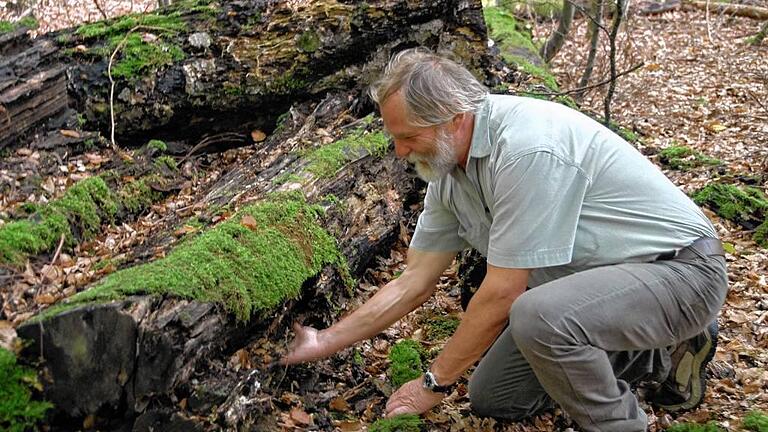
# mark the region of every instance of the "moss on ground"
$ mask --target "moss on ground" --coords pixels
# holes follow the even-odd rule
[[[759,411],[754,411],[747,414],[743,421],[744,428],[751,431],[760,432],[768,432],[768,416],[766,413]]]
[[[151,188],[149,184],[153,179],[153,176],[147,176],[147,177],[128,183],[118,191],[118,197],[121,204],[124,209],[131,214],[137,214],[150,207],[155,202],[159,201],[162,197],[161,193]]]
[[[417,341],[411,340],[402,340],[394,345],[391,349],[389,355],[390,364],[389,373],[392,383],[395,387],[399,387],[407,382],[419,377],[423,371],[422,358],[421,351],[423,351],[422,347]]]
[[[754,231],[753,239],[759,246],[768,248],[768,202],[768,198],[763,191],[757,188],[748,186],[740,187],[729,184],[711,183],[693,194],[693,200],[699,205],[705,205],[713,209],[719,216],[737,223],[744,224],[759,224]]]
[[[164,141],[155,139],[149,141],[146,145],[148,149],[156,151],[160,153],[165,153],[167,150],[167,145]]]
[[[430,318],[426,321],[427,337],[431,340],[442,340],[451,337],[460,324],[460,320],[455,316],[447,315],[449,316],[439,315]]]
[[[360,128],[341,139],[329,144],[313,150],[306,155],[308,162],[307,170],[318,177],[323,178],[328,178],[334,176],[339,169],[342,168],[346,161],[359,156],[362,150],[374,156],[381,157],[387,153],[389,146],[389,140],[382,131],[370,132],[366,132],[364,128]]]
[[[379,419],[370,426],[368,430],[371,432],[417,432],[421,431],[423,423],[419,416],[411,414],[407,414],[389,418]]]
[[[50,309],[41,319],[80,304],[116,300],[136,294],[167,295],[194,300],[219,303],[241,320],[247,320],[257,313],[268,312],[287,299],[298,297],[304,282],[316,274],[326,265],[334,265],[348,278],[346,260],[339,250],[335,241],[318,222],[322,212],[319,206],[308,204],[300,194],[281,194],[273,196],[271,200],[243,208],[227,221],[178,246],[165,258],[111,274],[91,288],[72,297],[67,303]]]
[[[672,425],[671,427],[666,430],[669,432],[725,432],[725,430],[721,428],[714,422],[709,422],[711,423],[704,424],[684,423]]]
[[[78,28],[75,33],[86,40],[106,38],[103,46],[91,51],[107,59],[120,44],[119,59],[112,65],[112,77],[133,78],[171,64],[176,61],[184,59],[185,55],[181,48],[165,40],[170,35],[186,29],[186,24],[181,20],[179,11],[165,15],[159,14],[132,14],[110,21],[103,21],[84,25]],[[158,40],[148,40],[143,33],[150,33],[156,36]]]
[[[0,347],[0,429],[11,432],[21,432],[35,429],[36,424],[43,419],[46,413],[53,405],[47,402],[32,400],[32,389],[40,387],[36,372],[31,369],[18,365],[14,353]]]
[[[171,171],[177,171],[178,167],[176,161],[173,157],[166,155],[157,157],[154,161],[155,168],[162,169],[167,169]]]
[[[673,145],[662,150],[659,154],[659,161],[670,168],[681,170],[687,170],[703,166],[717,166],[723,163],[721,160],[709,157],[686,146]]]

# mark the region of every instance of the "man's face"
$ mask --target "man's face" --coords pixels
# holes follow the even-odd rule
[[[406,117],[406,112],[403,98],[399,91],[388,97],[380,108],[386,130],[390,133],[393,139],[397,156],[403,158],[414,164],[418,175],[427,182],[438,180],[452,171],[458,162],[456,147],[453,142],[453,134],[446,125],[427,127],[420,127],[412,126]]]

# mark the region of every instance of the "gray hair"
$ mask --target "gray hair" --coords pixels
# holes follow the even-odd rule
[[[424,48],[412,48],[400,52],[392,57],[381,78],[371,86],[370,93],[372,98],[379,106],[390,96],[400,90],[404,98],[409,124],[418,127],[428,127],[441,124],[451,120],[455,115],[467,112],[473,112],[480,106],[489,92],[466,68],[447,58],[439,56]]]

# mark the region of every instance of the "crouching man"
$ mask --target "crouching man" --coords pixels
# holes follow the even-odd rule
[[[651,402],[670,411],[689,409],[703,401],[706,365],[714,353],[717,333],[716,317],[728,291],[724,253],[714,228],[696,205],[626,141],[585,115],[558,104],[529,98],[491,95],[463,66],[419,48],[397,53],[371,92],[394,143],[396,154],[412,162],[420,176],[429,182],[423,208],[408,253],[406,271],[348,316],[324,331],[295,325],[296,337],[281,362],[291,364],[324,358],[363,339],[371,338],[423,303],[433,292],[439,277],[460,250],[473,246],[487,258],[487,275],[473,297],[458,329],[422,377],[405,384],[388,399],[387,415],[424,412],[439,404],[460,376],[479,360],[469,385],[471,406],[480,415],[521,420],[557,403],[586,431],[646,431],[647,418],[630,389],[632,381],[654,379],[663,383]]]

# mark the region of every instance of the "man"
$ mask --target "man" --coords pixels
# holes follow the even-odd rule
[[[647,420],[628,384],[641,379],[664,381],[653,402],[671,411],[692,408],[703,399],[705,366],[715,351],[717,314],[725,299],[728,284],[723,253],[714,228],[699,209],[650,162],[614,133],[578,112],[554,103],[527,98],[489,95],[467,70],[455,63],[418,48],[397,53],[371,91],[399,156],[414,163],[420,176],[429,182],[424,207],[408,252],[406,272],[383,288],[357,310],[328,329],[322,331],[295,325],[296,338],[282,362],[288,364],[323,358],[362,339],[371,338],[421,304],[434,292],[436,281],[458,251],[473,246],[487,257],[487,274],[470,303],[459,327],[423,377],[405,384],[391,396],[386,406],[387,415],[425,412],[439,403],[455,382],[470,366],[481,360],[470,380],[470,401],[477,414],[512,419],[526,418],[556,402],[586,431],[645,431]]]

